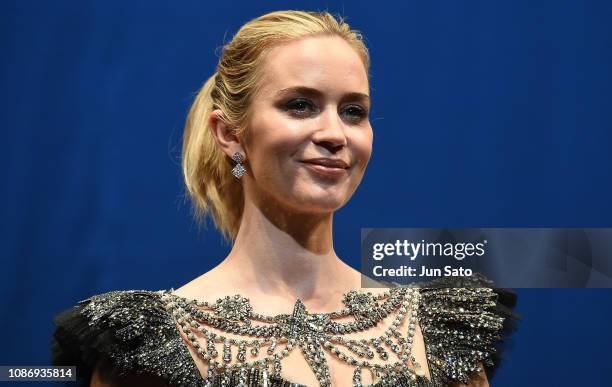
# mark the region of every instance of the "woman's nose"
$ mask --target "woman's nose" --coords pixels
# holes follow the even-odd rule
[[[347,141],[344,124],[338,114],[330,108],[326,112],[321,115],[320,126],[313,136],[313,141],[318,143],[336,148],[346,146]]]

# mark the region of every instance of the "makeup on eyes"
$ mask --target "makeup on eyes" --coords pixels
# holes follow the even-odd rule
[[[314,114],[318,114],[320,111],[316,102],[314,102],[309,99],[304,97],[297,96],[295,97],[290,97],[279,104],[282,110],[300,118],[306,118]],[[343,106],[340,110],[339,114],[349,121],[354,122],[360,121],[366,118],[368,114],[367,108],[354,103],[350,103]]]
[[[318,110],[315,104],[307,99],[303,98],[295,98],[290,100],[284,104],[284,109],[287,111],[291,111],[301,116],[308,112],[308,110],[311,112],[317,112]]]

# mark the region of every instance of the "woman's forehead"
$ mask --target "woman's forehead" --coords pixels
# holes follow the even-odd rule
[[[263,66],[262,83],[261,93],[268,96],[272,96],[282,90],[300,87],[307,87],[324,91],[328,90],[345,93],[355,93],[368,94],[369,89],[366,69],[357,51],[341,37],[329,36],[318,36],[294,40],[277,46],[267,53]]]

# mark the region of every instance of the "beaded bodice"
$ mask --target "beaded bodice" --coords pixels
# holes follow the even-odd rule
[[[375,296],[371,292],[351,291],[343,296],[344,309],[328,313],[309,313],[301,300],[297,299],[292,313],[269,316],[255,313],[248,300],[238,295],[218,299],[213,303],[186,299],[165,291],[160,298],[200,357],[209,364],[207,379],[213,380],[216,374],[223,373],[227,379],[232,370],[238,369],[238,384],[247,385],[249,369],[257,368],[261,370],[263,381],[270,375],[281,379],[281,361],[298,347],[322,387],[331,386],[331,375],[324,351],[354,367],[352,385],[361,387],[362,369],[369,369],[378,379],[382,374],[387,377],[406,378],[414,381],[424,376],[423,370],[410,353],[416,326],[419,291],[413,288],[395,288]],[[383,334],[360,340],[346,338],[350,333],[366,331],[380,323],[390,315],[395,317]],[[226,335],[213,333],[206,327],[212,327],[225,332],[249,337],[249,340],[231,338]],[[397,329],[404,319],[408,319],[408,330],[403,333]],[[215,343],[223,345],[223,356],[218,356]],[[351,316],[351,321],[344,323],[335,319]],[[258,356],[262,347],[266,347],[264,356]],[[390,361],[390,352],[396,355],[395,361]],[[202,344],[197,334],[205,338],[206,343]]]
[[[299,387],[303,385],[285,379],[281,376],[283,361],[292,351],[299,350],[321,386],[332,386],[326,354],[354,367],[351,385],[362,386],[362,372],[370,371],[376,386],[410,386],[433,387],[446,386],[451,382],[467,382],[482,366],[494,366],[495,345],[502,337],[504,316],[496,312],[497,294],[489,288],[424,289],[396,287],[377,295],[363,291],[352,291],[344,295],[342,309],[328,313],[310,313],[298,299],[292,313],[269,316],[254,312],[248,299],[237,294],[212,301],[189,300],[173,294],[173,289],[157,291],[116,291],[92,296],[56,317],[57,330],[54,335],[53,365],[77,365],[77,374],[85,381],[101,355],[112,360],[116,375],[143,374],[156,375],[172,386],[284,386]],[[421,329],[427,354],[427,364],[419,365],[411,354],[415,328],[418,323]],[[350,339],[353,332],[366,332],[390,315],[396,316],[382,334],[359,340]],[[189,347],[209,365],[208,374],[202,377],[190,352]],[[431,380],[424,376],[424,366],[429,368]],[[342,317],[351,317],[349,322],[336,321]],[[406,331],[398,331],[399,326],[407,326]]]

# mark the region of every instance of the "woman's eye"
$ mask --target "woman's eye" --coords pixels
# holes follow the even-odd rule
[[[304,99],[296,99],[286,103],[285,110],[289,111],[299,116],[306,116],[316,111],[316,106],[309,101]]]
[[[344,116],[348,119],[354,121],[358,121],[366,117],[367,114],[365,109],[359,106],[355,105],[349,105],[343,109],[342,114]]]

